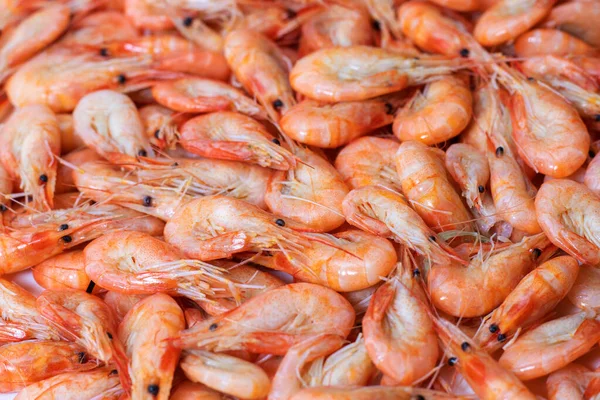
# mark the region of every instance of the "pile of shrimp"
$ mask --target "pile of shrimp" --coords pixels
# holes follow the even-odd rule
[[[165,399],[369,400],[374,399],[600,399],[600,157],[600,0],[0,0],[0,391],[20,400]],[[32,277],[37,285],[19,286]]]

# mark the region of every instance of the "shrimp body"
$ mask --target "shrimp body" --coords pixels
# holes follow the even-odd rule
[[[84,255],[82,250],[76,250],[57,255],[35,266],[32,270],[34,278],[38,284],[46,289],[54,289],[59,290],[64,288],[71,289],[86,290],[91,281],[85,270],[85,264]],[[102,291],[102,288],[97,286],[93,290],[94,295]]]
[[[468,267],[452,264],[444,264],[434,265],[431,269],[428,276],[428,284],[432,303],[439,309],[453,316],[467,318],[485,315],[501,304],[519,283],[524,276],[535,266],[535,258],[534,249],[542,250],[550,244],[549,240],[542,234],[526,237],[520,242],[496,251],[486,257],[482,254],[478,254],[475,258],[471,260]]]
[[[303,162],[297,164],[295,168],[287,171],[276,171],[270,178],[265,195],[265,202],[269,208],[273,212],[304,224],[319,232],[328,232],[342,225],[345,221],[342,211],[342,202],[349,190],[339,173],[328,161],[306,148],[294,146],[293,152],[295,157]]]
[[[74,170],[72,166],[79,167],[86,163],[98,161],[105,163],[105,159],[92,150],[86,147],[66,154],[63,158],[63,160],[69,163],[67,164],[60,163],[57,168],[57,177],[56,181],[55,194],[73,193],[77,193],[77,187],[74,180]]]
[[[570,1],[560,4],[553,8],[544,23],[544,26],[559,29],[580,38],[591,45],[596,47],[600,46],[600,31],[597,25],[593,23],[594,19],[600,16],[600,3],[595,0],[586,0],[582,1]]]
[[[584,184],[592,191],[600,197],[600,156],[596,155],[588,165],[585,173],[584,180]]]
[[[217,392],[202,384],[196,383],[189,381],[185,380],[174,387],[170,398],[172,400],[222,400],[223,397],[221,393]]]
[[[414,140],[430,145],[444,142],[458,135],[467,125],[471,119],[472,111],[472,97],[468,86],[463,79],[452,76],[443,77],[428,84],[422,92],[418,92],[406,106],[397,113],[394,122],[393,129],[394,133],[402,142]]]
[[[260,122],[240,113],[223,111],[202,115],[189,120],[180,128],[180,143],[186,150],[199,155],[211,158],[251,162],[262,166],[282,170],[287,170],[296,166],[296,161],[290,152],[275,142],[273,137]]]
[[[587,386],[591,379],[590,375],[591,371],[582,365],[576,363],[572,363],[563,368],[550,374],[545,382],[549,400],[575,400],[582,399]]]
[[[556,179],[543,183],[535,200],[536,215],[540,225],[552,243],[559,247],[582,263],[586,263],[590,265],[600,264],[600,199],[590,190],[585,186],[570,180]]]
[[[127,354],[131,361],[130,368],[132,383],[132,398],[144,398],[151,389],[158,388],[157,393],[152,393],[154,399],[168,399],[175,369],[179,360],[179,350],[173,347],[167,339],[185,328],[185,322],[182,310],[176,302],[167,295],[159,293],[145,298],[136,304],[125,316],[119,327],[119,337],[126,349]]]
[[[108,43],[135,39],[139,34],[129,19],[123,13],[116,11],[100,11],[88,15],[72,24],[71,28],[68,33],[63,36],[60,41],[60,45],[85,45],[96,46]]]
[[[568,294],[568,297],[572,304],[583,310],[588,309],[597,309],[600,305],[600,294],[598,290],[600,283],[600,271],[595,266],[581,265],[576,280]]]
[[[369,400],[373,399],[388,400],[410,400],[418,398],[424,398],[434,400],[449,400],[462,398],[447,393],[420,388],[396,386],[395,387],[385,386],[351,387],[337,387],[324,386],[318,387],[306,388],[296,393],[290,400]]]
[[[126,95],[110,90],[102,90],[85,95],[77,105],[73,113],[74,129],[87,145],[112,163],[134,162],[137,156],[152,156],[153,152],[148,139],[144,133],[143,125],[134,104]]]
[[[397,172],[402,183],[402,191],[418,213],[429,226],[436,231],[444,231],[458,229],[471,230],[471,217],[462,202],[448,178],[443,159],[437,151],[417,141],[408,141],[401,144],[395,156]]]
[[[585,312],[580,312],[575,314],[569,315],[547,322],[528,331],[517,339],[501,356],[499,361],[501,365],[512,371],[522,380],[528,380],[546,375],[563,367],[588,352],[600,339],[600,322]]]
[[[329,104],[311,100],[304,100],[289,109],[280,121],[281,129],[291,138],[305,144],[325,148],[335,148],[346,144],[358,137],[363,136],[376,129],[389,124],[393,121],[391,109],[392,105],[380,99]]]
[[[154,104],[150,104],[139,109],[140,118],[144,126],[146,134],[152,144],[161,149],[174,149],[179,137],[179,128],[178,123],[180,119],[186,120],[186,118],[165,107]]]
[[[355,313],[350,303],[333,290],[317,285],[306,283],[295,283],[274,289],[252,299],[227,313],[202,321],[183,331],[173,340],[176,346],[184,348],[199,348],[214,351],[245,349],[253,352],[283,355],[295,344],[318,333],[328,333],[346,337],[354,323]]]
[[[596,49],[583,41],[565,32],[555,29],[534,29],[519,36],[514,45],[515,52],[520,57],[527,57],[545,55],[554,55],[558,56],[575,55],[595,55]]]

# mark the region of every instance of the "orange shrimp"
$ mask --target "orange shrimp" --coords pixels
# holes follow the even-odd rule
[[[576,260],[569,256],[561,256],[552,259],[542,264],[524,277],[498,308],[485,318],[483,323],[474,338],[481,348],[491,353],[501,347],[503,342],[511,338],[520,328],[527,328],[555,308],[560,301],[568,294],[574,284],[579,272],[579,266]]]
[[[546,375],[563,367],[588,352],[600,339],[600,322],[595,319],[595,315],[590,315],[586,312],[580,312],[575,314],[569,315],[547,322],[532,329],[520,336],[512,345],[508,347],[499,359],[499,363],[504,367],[514,372],[517,377],[522,380],[529,380]]]
[[[186,115],[177,113],[165,107],[154,104],[150,104],[139,109],[139,115],[145,129],[146,135],[150,140],[151,144],[161,149],[175,149],[179,136],[179,123],[187,120]]]
[[[572,363],[550,374],[545,382],[549,400],[575,400],[582,399],[586,388],[591,378],[590,373],[592,372],[586,367],[576,363]]]
[[[61,194],[65,193],[76,192],[77,189],[74,178],[74,170],[72,166],[79,167],[88,162],[104,161],[104,158],[99,155],[92,149],[85,147],[81,149],[73,151],[65,155],[65,156],[61,159],[67,163],[60,163],[57,168],[57,174],[55,190],[55,194]]]
[[[139,0],[125,0],[124,13],[138,29],[145,29],[153,31],[158,31],[167,30],[173,28],[173,23],[168,13],[165,12],[166,2],[159,1]]]
[[[454,10],[464,12],[471,11],[475,11],[481,9],[485,0],[434,0],[431,2],[440,6],[448,8]]]
[[[274,138],[261,123],[243,114],[232,112],[222,111],[203,115],[188,120],[180,129],[180,143],[186,150],[205,157],[221,159],[245,161],[276,169],[285,170],[295,167],[296,163],[294,156],[279,144],[279,140]]]
[[[432,145],[444,142],[458,135],[470,122],[472,114],[472,99],[471,92],[465,80],[454,76],[446,76],[427,84],[422,92],[417,92],[407,105],[398,112],[394,119],[393,132],[402,142],[416,140],[428,145]]]
[[[600,196],[600,156],[596,155],[588,165],[586,169],[583,183],[593,192],[599,196]]]
[[[259,33],[247,30],[237,30],[228,34],[225,39],[224,52],[226,58],[236,77],[249,94],[255,97],[262,106],[266,109],[268,114],[273,121],[278,121],[295,103],[295,98],[288,79],[288,74],[290,67],[290,62],[277,46],[277,45]]]
[[[416,211],[431,228],[438,232],[452,230],[472,230],[471,217],[463,204],[461,199],[448,178],[443,159],[444,153],[416,141],[408,141],[401,144],[395,157],[397,171],[402,185],[402,191]]]
[[[551,243],[542,233],[537,235],[525,237],[521,242],[510,245],[486,255],[481,251],[472,259],[467,267],[455,263],[433,265],[428,275],[428,286],[432,303],[439,309],[453,316],[470,318],[485,315],[500,305],[519,283],[528,272],[535,267],[536,260],[542,250]]]
[[[158,103],[173,110],[181,112],[204,113],[225,110],[233,110],[245,114],[259,118],[264,119],[266,115],[261,107],[240,91],[225,83],[213,80],[201,78],[185,78],[173,81],[159,83],[153,86],[152,93]]]
[[[461,63],[453,59],[434,57],[423,57],[417,58],[378,48],[363,46],[350,46],[352,47],[323,49],[310,54],[299,60],[291,70],[289,78],[292,87],[298,92],[312,99],[327,102],[352,101],[359,101],[399,91],[408,86],[421,84],[433,76],[447,74],[460,67]]]
[[[393,121],[393,103],[384,98],[331,104],[310,100],[305,100],[290,108],[279,122],[283,132],[293,139],[306,144],[323,148],[333,148],[342,146],[359,137],[367,134],[376,129],[389,124]]]
[[[595,266],[581,265],[579,269],[579,273],[575,282],[572,288],[567,295],[572,304],[581,309],[597,309],[600,305],[600,295],[598,294],[598,290],[600,282],[600,271]]]
[[[85,46],[95,46],[116,41],[131,40],[138,36],[138,33],[130,20],[123,13],[115,11],[99,11],[86,16],[74,22],[67,33],[61,39],[59,43],[64,46],[84,45]]]
[[[554,7],[544,22],[544,27],[555,28],[580,38],[594,47],[600,46],[600,31],[597,25],[592,22],[600,16],[600,3],[596,0],[585,0],[583,1],[569,1],[558,5]]]
[[[328,232],[341,226],[345,221],[342,211],[342,202],[349,190],[336,169],[326,160],[303,146],[292,145],[292,154],[300,161],[295,168],[284,171],[278,171],[272,174],[266,189],[265,202],[272,212],[302,223],[319,232]]]
[[[535,400],[536,398],[518,378],[511,372],[505,369],[489,355],[484,351],[479,349],[458,327],[443,319],[433,318],[434,325],[447,353],[450,357],[448,361],[455,366],[479,398],[485,400],[512,399]]]
[[[570,180],[556,179],[543,183],[537,195],[535,202],[536,215],[540,225],[552,243],[580,261],[592,265],[598,265],[600,261],[600,230],[598,220],[600,216],[600,198],[585,186]]]
[[[159,293],[145,298],[136,304],[127,314],[119,326],[119,338],[126,348],[126,352],[131,361],[129,368],[132,382],[132,398],[145,398],[148,393],[156,399],[169,399],[173,377],[179,358],[180,351],[172,346],[166,339],[186,328],[183,312],[177,303],[167,295]]]
[[[131,295],[113,291],[108,291],[104,296],[104,301],[111,310],[112,310],[118,321],[122,321],[125,315],[140,301],[149,295]]]
[[[58,163],[54,156],[60,155],[60,135],[58,122],[54,113],[48,107],[41,105],[31,105],[16,110],[0,129],[0,160],[11,178],[20,181],[20,187],[33,198],[32,205],[37,210],[44,211],[52,208],[56,181],[57,167]]]
[[[171,395],[170,400],[222,400],[223,396],[218,392],[213,390],[202,384],[196,383],[191,382],[186,380],[176,385],[173,389]]]
[[[494,46],[502,44],[513,39],[526,32],[547,16],[556,2],[556,0],[529,0],[525,1],[515,0],[500,0],[484,12],[477,22],[474,29],[474,35],[478,42],[485,46]]]
[[[0,164],[0,221],[1,221],[5,218],[1,215],[8,209],[7,207],[10,202],[10,195],[13,191],[13,180],[10,176],[7,170]],[[3,222],[0,222],[1,226]]]
[[[112,163],[128,163],[135,162],[137,157],[153,156],[154,154],[148,139],[144,133],[143,125],[133,101],[123,94],[110,90],[102,90],[88,94],[81,99],[73,112],[74,129],[88,146]]]
[[[514,44],[515,53],[520,57],[527,57],[550,54],[559,56],[574,55],[595,55],[596,49],[583,41],[565,32],[555,29],[534,29],[518,37]]]
[[[90,279],[85,272],[85,264],[83,250],[75,250],[52,257],[35,266],[32,270],[35,281],[41,286],[46,289],[53,289],[57,290],[64,289],[71,289],[86,290],[90,284]],[[97,294],[103,292],[103,288],[97,286],[93,288],[93,294]]]
[[[62,341],[28,341],[18,343],[6,344],[0,348],[0,393],[13,392],[40,381],[62,373],[91,370],[97,366],[97,362],[89,357],[84,348],[76,344]]]
[[[85,144],[81,138],[75,133],[73,122],[73,118],[71,114],[56,114],[60,132],[61,150],[61,155],[63,155],[78,149],[85,146]]]
[[[410,400],[423,398],[433,400],[458,400],[462,398],[442,392],[413,387],[404,387],[398,386],[394,387],[382,386],[354,387],[337,387],[324,386],[320,387],[305,388],[290,398],[290,400],[369,400],[373,399],[388,400]]]

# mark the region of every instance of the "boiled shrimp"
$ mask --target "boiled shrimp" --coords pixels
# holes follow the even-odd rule
[[[107,305],[112,310],[118,321],[122,321],[124,317],[137,303],[149,295],[142,294],[144,295],[129,295],[114,291],[108,291],[104,296],[104,301]]]
[[[595,0],[586,0],[584,1],[569,1],[556,6],[552,10],[544,22],[544,27],[556,28],[578,37],[593,46],[600,46],[600,31],[596,25],[592,23],[595,17],[600,16],[600,3]]]
[[[550,374],[545,382],[549,400],[573,400],[582,399],[586,388],[591,378],[591,371],[583,365],[572,363],[563,368]]]
[[[324,386],[304,389],[292,396],[290,400],[368,400],[372,399],[389,400],[407,400],[424,398],[434,400],[456,400],[462,398],[442,392],[419,388],[398,386],[394,387],[380,386],[358,387],[332,387]]]
[[[69,153],[62,157],[63,163],[59,163],[57,170],[57,174],[55,190],[55,194],[60,194],[64,193],[77,192],[77,187],[74,178],[74,171],[73,167],[79,167],[88,162],[103,161],[105,160],[93,150],[87,147]]]
[[[217,392],[202,384],[196,383],[189,381],[185,380],[174,387],[170,398],[172,400],[222,400],[223,396],[221,393]]]
[[[86,290],[89,286],[91,280],[85,271],[85,262],[84,255],[82,250],[74,250],[53,257],[35,266],[32,270],[35,281],[41,286],[46,289],[53,289],[57,290],[64,289],[71,289]],[[97,286],[92,289],[92,294],[97,294],[103,291],[102,287]]]
[[[82,139],[75,133],[73,123],[73,119],[71,114],[66,114],[56,114],[60,132],[61,150],[61,155],[64,155],[75,150],[79,149],[85,145]]]
[[[591,191],[600,196],[600,156],[596,155],[588,165],[585,174],[584,179],[584,183]]]
[[[534,29],[518,37],[514,45],[515,52],[520,57],[527,57],[545,55],[554,55],[558,56],[575,55],[596,55],[596,49],[583,41],[565,32],[555,29]]]
[[[67,33],[61,38],[59,43],[64,46],[77,45],[96,46],[108,43],[134,39],[138,34],[130,19],[120,12],[116,11],[100,11],[88,15],[74,22]]]
[[[167,30],[173,28],[173,23],[167,12],[165,12],[166,2],[160,1],[156,2],[147,0],[125,0],[124,13],[138,29],[145,29],[153,31],[158,31]]]
[[[567,296],[572,304],[583,310],[588,309],[598,309],[600,306],[600,294],[598,290],[600,282],[600,271],[595,266],[581,265],[579,269],[579,273],[576,280]]]
[[[139,115],[145,129],[146,135],[152,144],[160,149],[174,149],[177,143],[179,136],[179,122],[186,120],[185,116],[177,113],[165,107],[154,104],[150,104],[139,109]]]

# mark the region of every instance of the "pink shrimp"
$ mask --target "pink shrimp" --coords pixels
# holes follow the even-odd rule
[[[527,57],[551,54],[559,56],[566,55],[596,55],[596,49],[583,41],[565,32],[555,29],[534,29],[519,36],[515,42],[514,47],[516,54],[520,57]]]
[[[590,370],[584,366],[576,363],[572,363],[563,368],[550,374],[546,380],[546,387],[549,400],[575,400],[582,399],[587,386],[591,379]]]
[[[41,286],[46,289],[53,289],[57,290],[64,289],[72,289],[85,290],[89,287],[91,278],[85,273],[85,264],[83,250],[74,250],[53,257],[35,266],[32,270],[35,281]],[[98,294],[104,290],[100,287],[94,287],[92,294]]]

